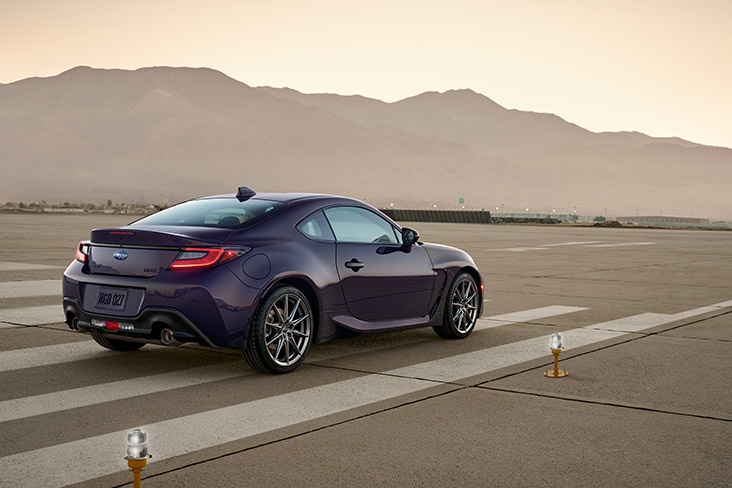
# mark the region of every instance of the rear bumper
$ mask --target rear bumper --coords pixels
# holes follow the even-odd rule
[[[135,317],[123,317],[86,312],[82,307],[80,301],[74,298],[66,297],[62,300],[67,325],[75,330],[86,332],[97,330],[118,339],[126,339],[154,343],[161,343],[161,333],[163,329],[168,328],[173,332],[173,340],[178,343],[195,342],[205,346],[216,347],[209,337],[183,314],[177,310],[157,307],[149,307]]]
[[[75,260],[65,271],[63,277],[63,304],[67,324],[71,324],[74,317],[78,319],[78,325],[84,330],[98,329],[116,337],[153,342],[159,341],[161,329],[170,328],[177,342],[198,342],[207,346],[238,349],[245,348],[249,326],[258,291],[243,284],[225,265],[203,271],[187,272],[165,271],[152,278],[129,277],[88,273],[83,264]],[[121,311],[100,310],[95,306],[96,294],[88,292],[101,286],[128,289],[128,305]],[[105,321],[123,323],[129,330],[122,328],[112,330],[102,325]]]

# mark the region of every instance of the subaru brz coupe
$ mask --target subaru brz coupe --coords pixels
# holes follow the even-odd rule
[[[259,194],[244,186],[235,194],[204,197],[178,204],[119,228],[92,230],[90,240],[81,242],[63,277],[63,306],[67,324],[73,330],[89,333],[100,346],[117,351],[134,351],[149,343],[172,345],[191,342],[205,346],[240,350],[250,366],[262,372],[287,373],[301,365],[312,344],[362,334],[431,326],[440,337],[459,339],[469,336],[482,312],[483,288],[481,276],[470,255],[456,248],[419,242],[416,230],[401,227],[375,208],[354,199],[327,195],[274,193]]]

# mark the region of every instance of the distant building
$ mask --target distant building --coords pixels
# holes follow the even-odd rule
[[[617,221],[623,224],[642,225],[652,225],[675,224],[708,224],[710,223],[709,219],[685,217],[662,216],[643,216],[621,217],[617,217]]]
[[[52,212],[57,213],[55,212],[64,213],[82,213],[86,210],[82,208],[59,208],[53,207],[55,208],[44,208],[43,211],[46,212]]]

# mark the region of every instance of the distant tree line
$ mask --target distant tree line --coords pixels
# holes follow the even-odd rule
[[[29,211],[43,211],[46,209],[80,209],[86,211],[120,211],[124,210],[133,213],[151,213],[168,207],[170,205],[164,204],[144,204],[120,202],[115,204],[109,198],[106,203],[78,202],[65,202],[49,203],[45,200],[38,202],[15,202],[9,201],[0,204],[0,209],[5,210],[13,210],[17,209]]]

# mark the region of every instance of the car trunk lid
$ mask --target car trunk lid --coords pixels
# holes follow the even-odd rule
[[[162,231],[157,226],[154,230],[145,226],[128,226],[114,229],[96,229],[92,231],[88,262],[90,273],[97,274],[142,277],[153,277],[167,269],[183,248],[207,248],[219,245],[231,235],[231,229],[172,226]]]

